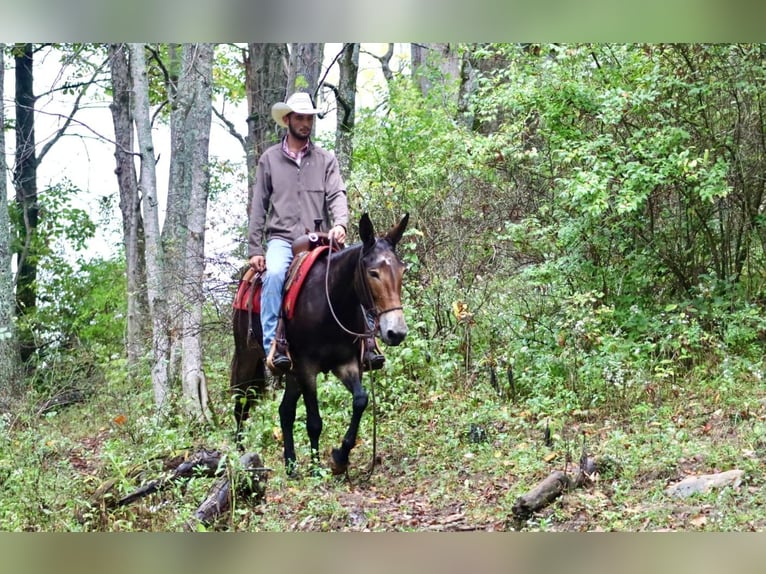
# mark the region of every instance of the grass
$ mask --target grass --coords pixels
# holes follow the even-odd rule
[[[758,377],[739,376],[737,385],[690,379],[658,393],[640,394],[619,405],[586,410],[540,410],[552,402],[527,399],[515,404],[501,399],[481,376],[470,378],[471,383],[443,380],[402,382],[384,371],[376,377],[378,409],[376,455],[380,461],[368,481],[365,474],[373,455],[371,406],[363,419],[357,447],[352,451],[349,478],[306,472],[310,455],[300,405],[294,433],[302,476],[294,480],[284,476],[278,418],[279,393],[275,391],[257,409],[247,427],[247,449],[259,452],[266,466],[272,468],[262,503],[235,499],[234,509],[212,528],[231,531],[510,531],[656,531],[669,530],[724,531],[763,530],[766,526],[763,461],[766,451],[766,395]],[[199,448],[218,449],[232,459],[238,457],[231,438],[232,423],[224,373],[209,380],[211,395],[221,428],[189,425],[179,417],[160,418],[152,414],[150,390],[129,388],[124,380],[109,382],[85,402],[40,415],[32,400],[1,420],[0,443],[0,529],[7,531],[179,531],[206,495],[214,479],[197,477],[121,508],[112,508],[104,501],[127,494],[163,473],[169,462]],[[603,463],[592,485],[569,492],[522,524],[514,523],[511,510],[515,500],[553,471],[579,459],[583,445],[592,456]],[[320,407],[325,422],[321,443],[323,461],[339,443],[350,416],[350,397],[340,384],[330,379],[320,382]],[[737,468],[745,471],[744,483],[684,499],[670,498],[665,492],[667,486],[690,474],[707,474]],[[549,429],[553,444],[545,445],[545,426]]]

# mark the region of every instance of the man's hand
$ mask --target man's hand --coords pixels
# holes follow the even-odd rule
[[[341,245],[345,244],[346,235],[346,231],[344,227],[340,225],[335,225],[328,233],[328,238],[335,242],[337,244]]]
[[[265,262],[265,257],[262,255],[253,255],[249,260],[249,265],[253,268],[258,272],[262,272],[266,269]]]

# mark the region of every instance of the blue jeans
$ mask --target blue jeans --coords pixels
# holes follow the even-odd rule
[[[267,244],[266,257],[266,269],[263,279],[261,299],[261,319],[263,334],[264,351],[268,355],[271,343],[274,338],[283,295],[283,289],[288,269],[293,258],[291,244],[283,239],[270,239]]]

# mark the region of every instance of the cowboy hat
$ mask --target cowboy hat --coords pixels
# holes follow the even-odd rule
[[[277,124],[282,127],[287,127],[284,117],[289,113],[310,114],[318,114],[319,110],[315,108],[308,93],[302,92],[298,92],[291,95],[285,103],[281,102],[275,103],[272,107],[272,117]]]

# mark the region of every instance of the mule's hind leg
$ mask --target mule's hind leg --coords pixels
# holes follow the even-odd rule
[[[262,384],[259,382],[243,390],[235,390],[233,394],[234,406],[234,415],[236,426],[234,436],[237,447],[239,451],[244,452],[243,442],[245,437],[244,426],[249,416],[251,408],[257,403],[261,401],[264,395]]]
[[[332,450],[332,474],[343,474],[348,468],[350,451],[355,446],[360,422],[368,403],[368,395],[362,384],[358,367],[348,367],[334,372],[352,394],[352,417],[348,428],[340,447]]]
[[[230,385],[234,402],[234,416],[236,425],[235,434],[235,441],[238,449],[244,452],[243,441],[244,437],[243,426],[249,415],[249,411],[254,404],[263,398],[266,388],[265,366],[262,358],[246,351],[245,353],[235,353],[232,360]]]

